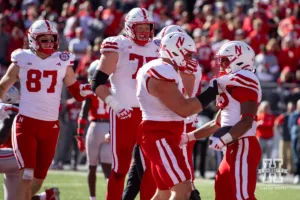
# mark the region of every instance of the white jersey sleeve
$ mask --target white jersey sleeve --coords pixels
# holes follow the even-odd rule
[[[179,78],[178,73],[174,70],[173,66],[166,64],[162,64],[164,65],[157,65],[151,68],[147,71],[148,75],[151,77],[161,80],[170,82],[179,83]]]
[[[112,36],[114,37],[109,37],[104,40],[101,46],[100,53],[107,52],[105,51],[110,51],[119,53],[122,48],[122,38],[124,37],[116,36]]]
[[[25,64],[25,60],[27,59],[23,59],[27,56],[26,55],[23,50],[24,49],[16,49],[16,50],[12,52],[11,57],[11,62],[15,63],[16,64],[21,67]]]
[[[254,90],[258,95],[258,101],[262,100],[261,99],[261,89],[259,81],[257,77],[253,72],[246,70],[241,70],[236,73],[223,76],[222,76],[216,79],[222,91],[227,90],[228,87],[232,86],[243,87],[245,88]]]

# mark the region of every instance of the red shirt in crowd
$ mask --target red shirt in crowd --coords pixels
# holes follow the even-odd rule
[[[279,56],[277,57],[281,70],[286,66],[289,66],[291,70],[293,73],[296,72],[297,68],[298,68],[299,54],[299,50],[296,48],[292,48],[288,49],[282,49],[280,52]]]
[[[105,31],[105,36],[109,37],[110,36],[115,36],[119,34],[119,28],[121,20],[122,19],[123,13],[117,10],[105,9],[102,14],[102,19],[107,21],[107,20],[111,22],[106,28]]]
[[[203,73],[209,73],[207,72],[211,71],[211,60],[213,60],[214,54],[214,53],[210,45],[206,44],[202,44],[200,43],[198,44],[197,45],[197,55],[198,61],[201,66],[203,70]]]
[[[257,128],[256,135],[258,138],[267,139],[271,139],[274,135],[273,128],[275,121],[275,116],[271,114],[262,113],[257,116],[257,121],[258,125]]]
[[[267,35],[266,35],[262,33],[258,33],[257,31],[253,31],[249,34],[249,38],[248,36],[250,46],[252,47],[255,53],[255,54],[259,54],[260,52],[260,45],[262,44],[266,45],[268,41]]]

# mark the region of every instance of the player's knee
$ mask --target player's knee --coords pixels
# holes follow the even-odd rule
[[[185,180],[187,181],[184,181],[175,185],[176,186],[173,186],[171,190],[172,190],[172,195],[171,199],[184,199],[182,200],[186,199],[188,200],[190,197],[192,191],[191,182],[189,180]]]
[[[22,177],[21,175],[22,179],[23,180],[32,181],[34,176],[34,170],[32,169],[24,169],[23,172]]]
[[[171,196],[171,191],[169,190],[157,190],[152,200],[158,200],[169,199]]]

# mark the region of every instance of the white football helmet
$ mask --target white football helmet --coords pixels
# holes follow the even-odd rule
[[[19,91],[15,86],[11,86],[6,93],[3,101],[4,103],[13,104],[18,104],[20,99],[20,95]]]
[[[152,40],[154,33],[154,22],[152,17],[148,11],[144,8],[133,8],[127,15],[125,19],[125,29],[126,35],[139,45],[144,45],[148,43],[151,38]],[[149,24],[150,26],[150,32],[145,32],[135,33],[134,28],[135,24],[136,26],[138,24]],[[138,39],[137,34],[144,35],[148,35],[148,39],[146,40],[140,40]]]
[[[170,25],[165,27],[157,34],[156,38],[157,37],[159,39],[161,39],[166,35],[173,32],[181,32],[186,33],[186,31],[179,26],[177,25]]]
[[[96,60],[92,62],[89,67],[87,71],[88,75],[88,81],[91,82],[96,69],[99,63],[99,60]]]
[[[39,51],[45,54],[50,55],[55,52],[58,48],[59,44],[59,35],[54,23],[51,22],[47,20],[36,20],[31,26],[28,31],[28,37],[29,47],[35,51]],[[54,48],[52,49],[53,48],[50,49],[42,48],[40,43],[37,40],[38,37],[44,35],[53,35],[55,40]]]
[[[187,59],[187,54],[189,53],[191,54],[196,53],[196,46],[194,40],[188,35],[184,33],[178,32],[174,32],[166,35],[162,38],[160,48],[160,52],[159,50],[160,57],[170,59],[173,63],[179,67],[186,67],[187,64],[191,56]]]
[[[255,54],[253,50],[249,45],[244,42],[240,41],[229,41],[224,44],[219,50],[216,55],[217,60],[217,64],[221,69],[226,71],[227,75],[229,73],[234,73],[240,70],[244,69],[248,70],[253,71],[255,70],[254,61]]]

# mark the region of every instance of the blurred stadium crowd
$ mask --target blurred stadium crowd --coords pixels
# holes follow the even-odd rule
[[[87,69],[91,62],[99,58],[101,44],[104,38],[121,34],[126,14],[132,7],[143,7],[148,9],[152,14],[155,21],[155,32],[158,33],[163,27],[173,24],[181,25],[194,39],[197,44],[198,51],[196,56],[203,70],[202,86],[206,87],[209,80],[217,73],[215,69],[214,55],[224,42],[228,40],[242,40],[251,45],[257,55],[255,56],[256,73],[262,84],[264,102],[260,105],[258,113],[259,126],[257,132],[264,153],[266,158],[277,157],[283,158],[283,165],[291,173],[295,173],[295,183],[299,182],[300,168],[300,66],[300,2],[295,0],[223,0],[133,0],[44,0],[0,0],[0,72],[2,77],[10,63],[10,55],[17,48],[27,48],[26,28],[27,30],[36,19],[46,19],[56,22],[60,37],[59,51],[69,51],[75,54],[76,58],[74,68],[78,78],[83,82],[87,82]],[[61,111],[61,132],[56,154],[52,168],[62,169],[62,165],[71,161],[75,170],[77,163],[85,163],[77,148],[76,141],[72,135],[76,135],[77,120],[81,105],[73,100],[65,89],[63,93]],[[197,142],[194,153],[195,163],[195,170],[199,169],[201,177],[205,177],[206,166],[210,166],[209,161],[216,165],[222,155],[212,155],[214,152],[207,152],[207,140]],[[210,109],[203,111],[199,116],[199,125],[212,118],[216,108],[212,105]]]

